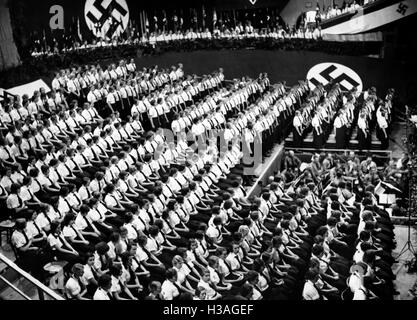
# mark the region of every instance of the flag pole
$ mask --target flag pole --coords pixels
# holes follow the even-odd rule
[[[43,29],[43,40],[44,50],[46,53],[47,49],[46,34],[46,30],[44,29]]]

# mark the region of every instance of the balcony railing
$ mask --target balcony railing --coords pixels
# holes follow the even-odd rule
[[[9,259],[0,253],[0,262],[6,265],[6,267],[0,275],[0,285],[2,288],[0,291],[0,298],[4,300],[65,300],[64,298],[22,269]],[[7,274],[16,280],[8,279]]]

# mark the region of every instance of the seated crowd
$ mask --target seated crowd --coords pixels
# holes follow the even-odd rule
[[[305,229],[310,237],[309,242],[311,255],[309,260],[303,259],[306,269],[302,297],[307,300],[330,299],[348,299],[361,300],[378,298],[391,300],[395,291],[392,281],[395,277],[392,272],[391,267],[394,261],[391,252],[395,245],[393,226],[388,213],[383,207],[379,206],[375,189],[379,182],[389,182],[400,188],[406,172],[397,170],[394,178],[385,174],[385,167],[378,168],[370,155],[361,162],[352,150],[347,156],[335,156],[331,154],[313,155],[311,163],[300,175],[300,161],[291,150],[284,160],[284,172],[269,185],[276,189],[277,182],[292,192],[299,192],[305,196],[295,202],[299,211],[290,220],[295,219],[294,226],[289,229],[289,244],[282,248],[283,253],[295,253],[301,258],[299,251],[306,243],[306,239],[298,245],[299,231],[303,236]],[[302,225],[302,230],[296,226]]]
[[[248,198],[244,186],[252,183],[253,174],[246,174],[246,169],[254,165],[258,142],[262,147],[262,161],[275,143],[283,139],[295,113],[309,101],[319,98],[326,89],[311,90],[303,80],[291,88],[281,84],[271,85],[265,73],[256,79],[244,78],[227,83],[221,69],[205,77],[185,76],[181,65],[170,70],[155,67],[138,71],[133,60],[128,65],[122,60],[117,67],[86,66],[62,71],[56,74],[50,94],[41,89],[30,97],[8,97],[0,111],[2,137],[0,147],[2,177],[0,182],[2,217],[15,222],[12,243],[18,264],[38,278],[44,281],[44,265],[52,261],[64,261],[65,285],[62,293],[69,299],[109,300],[114,299],[241,299],[337,299],[348,285],[355,298],[369,297],[368,291],[381,298],[391,298],[393,294],[390,250],[394,247],[392,228],[387,212],[375,205],[375,180],[362,179],[352,187],[345,179],[344,165],[327,159],[328,166],[320,168],[316,159],[309,169],[301,172],[297,161],[286,160],[285,170],[270,179],[259,197]],[[354,171],[366,174],[367,166],[358,166]],[[354,272],[348,269],[354,260]],[[315,188],[319,181],[323,188]]]

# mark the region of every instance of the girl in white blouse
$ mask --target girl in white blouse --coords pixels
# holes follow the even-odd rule
[[[94,252],[94,246],[89,243],[84,237],[74,224],[76,216],[71,213],[65,216],[62,223],[63,229],[62,233],[65,238],[71,245],[73,247],[79,252],[83,252],[84,254],[88,252]]]
[[[199,248],[199,244],[196,239],[190,237],[189,241],[185,255],[187,256],[186,261],[189,261],[194,266],[198,268],[198,274],[202,274],[202,271],[205,270],[208,263],[206,260],[206,256],[207,258],[209,253],[208,251],[205,247],[200,245],[200,247]]]
[[[181,256],[176,255],[172,260],[173,269],[177,271],[177,285],[179,286],[180,290],[184,292],[188,292],[192,294],[194,294],[194,290],[188,280],[189,274],[190,276],[191,271],[184,262]]]
[[[52,221],[51,226],[50,233],[47,239],[49,245],[52,250],[54,256],[61,260],[68,261],[68,264],[64,268],[64,270],[69,271],[74,264],[82,262],[82,259],[79,254],[66,240],[63,235],[61,231],[61,224],[56,221]]]
[[[206,300],[217,300],[219,299],[223,296],[217,292],[215,285],[211,282],[210,277],[210,272],[207,270],[205,270],[201,279],[198,284],[198,287],[201,287],[205,289],[206,293]]]

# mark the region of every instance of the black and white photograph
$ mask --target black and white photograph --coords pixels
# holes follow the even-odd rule
[[[212,317],[230,315],[241,318],[261,313],[261,301],[280,301],[280,307],[320,300],[324,309],[336,301],[340,307],[353,300],[370,300],[382,304],[393,300],[417,301],[417,36],[417,0],[57,0],[0,0],[0,300],[74,301],[79,300],[125,300],[153,310],[156,319]],[[272,303],[262,311],[276,312]],[[153,306],[148,300],[160,300],[162,304]]]

